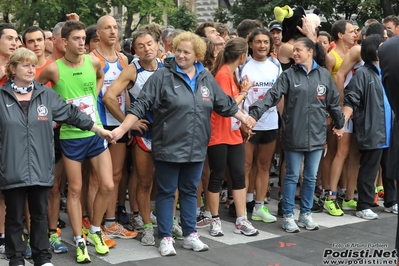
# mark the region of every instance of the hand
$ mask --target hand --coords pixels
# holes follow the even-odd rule
[[[252,117],[248,115],[247,115],[244,120],[245,121],[242,121],[245,125],[246,126],[251,129],[255,126],[256,122],[256,120]]]
[[[75,13],[68,13],[70,14],[66,14],[66,16],[68,19],[69,20],[74,20],[79,21],[79,15],[78,15]]]
[[[336,129],[335,127],[331,130],[333,130],[333,134],[337,135],[337,138],[340,139],[344,134],[344,127],[340,128],[342,129]]]
[[[302,27],[297,26],[297,29],[304,35],[310,39],[314,42],[316,43],[317,41],[317,36],[315,30],[316,29],[312,29],[312,24],[307,20],[306,16],[303,16],[302,19]]]
[[[247,75],[246,74],[242,82],[241,83],[241,92],[248,92],[249,89],[253,86],[254,82],[255,81],[250,82]]]
[[[243,123],[241,127],[240,126],[241,133],[243,137],[244,143],[247,143],[252,136],[256,134],[257,133],[252,132],[252,130],[244,125]]]
[[[113,138],[112,132],[108,130],[101,128],[99,128],[98,133],[97,133],[99,137],[106,139],[108,142],[113,143],[114,143]]]
[[[120,127],[116,127],[111,133],[112,139],[111,143],[116,143],[116,141],[123,137],[124,133],[121,129]]]
[[[140,119],[142,120],[138,120],[135,124],[134,123],[131,129],[132,130],[138,131],[141,135],[142,134],[147,131],[149,130],[148,126],[150,123],[150,122],[144,119]]]

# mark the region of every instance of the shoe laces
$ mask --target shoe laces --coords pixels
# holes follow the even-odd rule
[[[79,241],[78,244],[78,249],[81,250],[82,253],[85,254],[85,248],[86,246],[84,242],[83,241]]]
[[[336,199],[335,199],[333,200],[332,200],[336,209],[339,210],[340,208],[340,207]]]
[[[98,231],[94,233],[98,236],[98,237],[101,243],[101,245],[105,245],[104,238],[103,237],[104,233],[103,235],[101,231]]]
[[[173,238],[174,237],[171,237],[167,236],[169,237],[165,237],[163,238],[167,240],[165,244],[170,245],[174,243],[175,242]]]

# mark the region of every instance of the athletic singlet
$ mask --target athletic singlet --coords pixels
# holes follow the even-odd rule
[[[45,67],[46,67],[52,63],[54,62],[51,61],[46,59],[46,63],[41,67],[36,67],[36,71],[35,78],[37,78]],[[51,88],[52,86],[51,82],[50,81],[45,84],[46,86]]]
[[[104,126],[118,126],[121,124],[109,111],[106,107],[102,100],[104,95],[108,89],[112,84],[119,76],[121,72],[125,67],[125,64],[122,57],[119,53],[115,51],[117,58],[114,62],[110,62],[106,59],[99,53],[97,49],[92,51],[95,56],[100,59],[101,64],[104,74],[104,82],[100,92],[97,99],[98,111],[101,121]],[[122,93],[116,97],[119,104],[120,109],[123,114],[125,114],[126,108],[126,95],[124,90]]]
[[[255,101],[260,100],[265,96],[268,90],[272,88],[273,84],[275,83],[281,72],[281,67],[279,67],[270,60],[260,61],[250,60],[244,67],[242,73],[242,79],[247,75],[250,81],[254,81],[253,85],[248,91],[247,97],[243,103],[243,108],[245,113],[248,114],[249,112],[249,106],[255,102]],[[257,122],[253,130],[271,130],[278,129],[278,116],[276,107],[272,107],[267,110]]]
[[[364,65],[364,61],[363,60],[359,62],[358,62],[351,71],[349,71],[345,78],[344,87],[345,88],[349,83],[354,74],[357,69]]]
[[[156,70],[148,70],[144,68],[140,65],[140,60],[135,60],[131,63],[134,64],[136,68],[136,78],[135,82],[133,86],[129,91],[129,96],[132,104],[135,101],[148,78],[157,70],[163,66],[161,60],[157,58],[157,63],[158,65]],[[149,130],[143,134],[141,134],[137,131],[132,131],[132,134],[136,136],[141,136],[148,139],[152,139],[151,128]],[[152,112],[148,111],[145,117],[143,118],[147,120],[152,124],[153,122],[153,116]]]
[[[81,67],[75,68],[71,68],[67,66],[59,59],[55,61],[58,67],[59,73],[59,79],[53,88],[67,103],[76,105],[79,109],[89,115],[94,122],[99,126],[102,126],[97,110],[96,74],[94,70],[90,55],[84,55],[84,61]],[[90,137],[96,135],[90,131],[83,131],[73,126],[62,124],[60,134],[60,139],[73,139]]]
[[[295,60],[291,58],[290,59],[288,63],[282,63],[280,62],[282,70],[284,71],[288,69],[293,65],[295,64]]]
[[[330,53],[335,57],[336,61],[334,66],[332,70],[331,76],[334,78],[334,77],[338,71],[342,64],[343,60],[339,54],[334,50],[331,50]]]

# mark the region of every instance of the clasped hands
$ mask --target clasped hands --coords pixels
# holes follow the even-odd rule
[[[334,126],[333,129],[333,134],[337,135],[337,138],[340,139],[344,134],[344,127],[340,128],[342,129],[336,129]]]

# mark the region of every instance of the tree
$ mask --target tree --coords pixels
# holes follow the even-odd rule
[[[180,29],[188,31],[191,30],[195,30],[195,29],[197,25],[197,17],[191,10],[190,11],[186,5],[182,5],[177,8],[171,11],[168,15],[168,24],[173,25],[176,29]]]
[[[99,17],[105,14],[105,10],[109,9],[110,7],[107,0],[71,0],[67,1],[59,0],[0,0],[0,10],[3,10],[3,18],[4,22],[10,22],[15,23],[19,31],[23,31],[27,27],[35,24],[40,26],[43,29],[51,29],[56,23],[67,20],[66,14],[71,13],[75,13],[79,14],[81,21],[87,25],[96,23]],[[13,19],[10,20],[11,15],[13,15]]]
[[[150,15],[154,22],[162,24],[164,12],[167,12],[172,9],[175,5],[174,0],[111,0],[111,6],[125,6],[127,10],[124,15],[124,17],[126,20],[124,36],[126,37],[130,37],[132,33],[136,30],[143,21],[147,20]],[[139,19],[135,23],[133,15],[139,14]]]
[[[360,25],[370,18],[379,18],[398,13],[399,0],[342,0],[305,0],[301,1],[285,0],[273,0],[269,1],[261,0],[237,0],[227,9],[220,9],[215,12],[214,19],[223,23],[229,21],[233,22],[233,26],[236,27],[240,21],[247,18],[252,19],[257,19],[263,22],[265,26],[271,20],[275,19],[273,13],[274,7],[279,6],[281,7],[287,5],[291,6],[298,5],[302,6],[306,10],[312,10],[317,7],[320,11],[320,15],[326,19],[330,28],[333,22],[339,19],[356,19]]]

